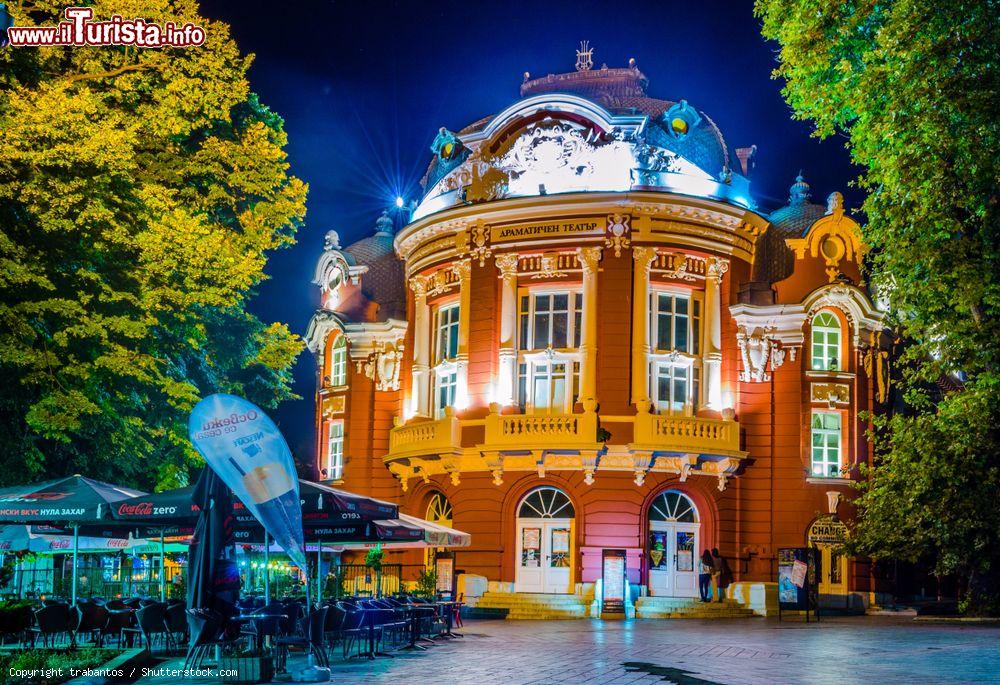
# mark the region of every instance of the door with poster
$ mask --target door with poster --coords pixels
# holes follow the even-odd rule
[[[649,515],[649,532],[647,544],[648,582],[649,593],[654,596],[693,597],[698,596],[698,583],[700,548],[700,527],[697,510],[691,500],[685,495],[677,491],[666,491],[657,497],[651,505]]]
[[[517,592],[540,593],[569,593],[572,587],[573,533],[573,508],[565,494],[554,488],[540,488],[529,493],[522,502],[518,512],[515,569],[516,569],[515,588]]]

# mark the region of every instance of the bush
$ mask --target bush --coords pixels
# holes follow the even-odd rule
[[[120,650],[85,648],[76,650],[58,649],[31,649],[3,654],[0,658],[0,671],[4,676],[3,682],[30,683],[55,685],[70,680],[70,669],[79,669],[96,668],[106,663],[120,654]],[[9,676],[11,670],[37,671],[43,674],[47,670],[51,676],[15,680]],[[54,675],[61,669],[62,677]]]
[[[21,633],[31,625],[35,604],[27,600],[7,600],[0,603],[0,634],[7,635],[15,635]]]

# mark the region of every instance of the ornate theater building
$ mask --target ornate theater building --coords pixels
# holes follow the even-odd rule
[[[331,230],[314,276],[323,298],[306,337],[318,361],[317,430],[321,476],[356,491],[400,502],[403,510],[472,533],[472,547],[454,553],[467,600],[525,615],[568,616],[591,614],[607,555],[623,559],[631,592],[624,603],[641,617],[676,614],[697,595],[701,551],[717,547],[732,570],[731,600],[717,611],[774,611],[778,549],[816,544],[823,555],[818,588],[826,603],[862,607],[873,589],[867,564],[837,555],[835,542],[850,519],[851,484],[871,455],[860,413],[884,407],[887,371],[880,314],[864,285],[859,227],[845,212],[839,192],[817,205],[801,175],[791,187],[787,205],[769,212],[758,207],[749,190],[755,147],[731,150],[710,117],[688,102],[653,99],[634,60],[626,68],[591,68],[589,52],[581,51],[576,72],[523,80],[519,101],[454,133],[442,127],[434,141],[422,199],[398,229],[385,213],[376,223],[374,234],[346,247]],[[422,563],[421,552],[403,552],[406,563]]]

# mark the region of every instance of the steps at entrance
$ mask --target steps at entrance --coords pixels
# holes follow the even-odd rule
[[[553,619],[578,619],[587,617],[590,605],[590,601],[576,594],[509,593],[493,592],[486,592],[476,602],[476,609],[508,609],[507,618],[536,620]]]
[[[683,618],[706,619],[731,618],[743,618],[755,616],[754,612],[735,600],[727,599],[720,603],[715,602],[703,603],[699,599],[667,597],[646,596],[638,598],[636,605],[636,618]]]

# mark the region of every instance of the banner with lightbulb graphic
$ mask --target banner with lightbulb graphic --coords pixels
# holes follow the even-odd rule
[[[213,394],[200,401],[192,411],[189,421],[190,439],[208,465],[231,490],[261,524],[277,545],[282,548],[300,569],[307,570],[298,480],[292,456],[286,442],[277,426],[260,408],[245,399],[226,394]]]

